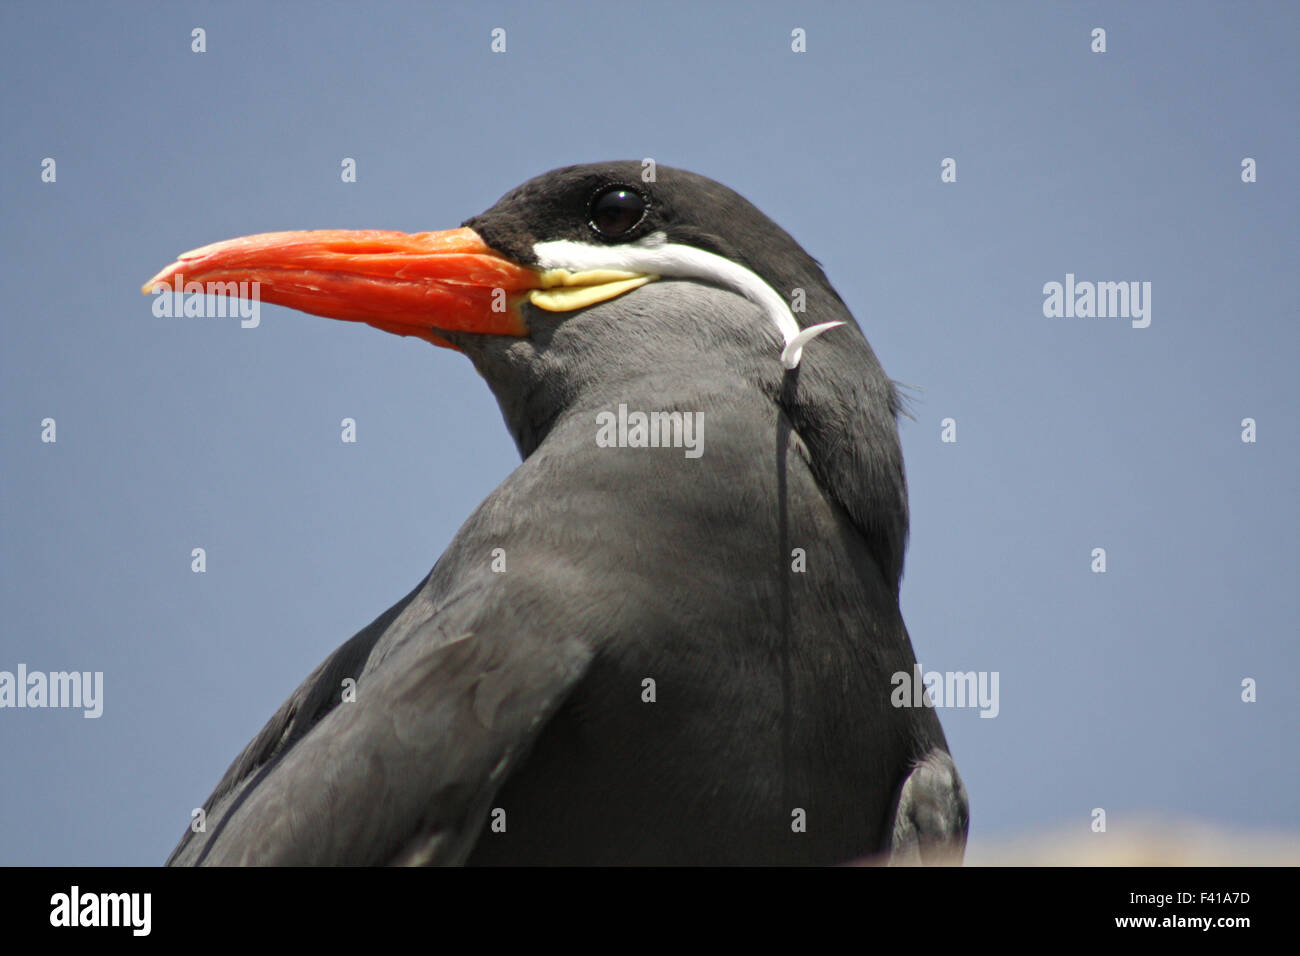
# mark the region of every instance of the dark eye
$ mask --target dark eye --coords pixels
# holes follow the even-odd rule
[[[625,234],[638,224],[644,216],[647,204],[645,198],[639,193],[627,187],[617,186],[605,189],[592,200],[589,212],[590,225],[601,235],[608,238],[614,238]]]

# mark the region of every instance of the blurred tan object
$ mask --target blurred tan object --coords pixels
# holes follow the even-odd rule
[[[1057,829],[1019,835],[1003,840],[973,836],[968,845],[964,864],[970,866],[1300,866],[1300,832],[1233,827],[1200,821],[1141,818],[1121,824],[1112,816],[1110,829],[1103,833],[1091,833],[1086,824],[1070,830]]]

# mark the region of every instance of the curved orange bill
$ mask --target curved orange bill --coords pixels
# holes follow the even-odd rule
[[[184,254],[141,288],[147,295],[160,287],[177,292],[194,291],[196,281],[210,294],[241,295],[336,319],[363,322],[394,334],[419,336],[441,346],[455,347],[437,333],[455,331],[516,336],[528,334],[517,306],[527,293],[544,285],[543,274],[494,252],[473,229],[461,228],[446,231],[414,234],[374,230],[325,230],[258,234],[211,244]]]

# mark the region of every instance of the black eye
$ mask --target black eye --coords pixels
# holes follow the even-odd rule
[[[589,212],[589,220],[592,227],[604,237],[613,238],[626,234],[641,221],[645,213],[647,202],[641,194],[627,187],[616,186],[605,189],[592,200]]]

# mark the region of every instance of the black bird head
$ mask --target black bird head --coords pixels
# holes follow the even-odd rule
[[[899,398],[855,321],[817,263],[789,235],[739,194],[703,176],[659,165],[649,182],[639,161],[568,166],[531,179],[455,231],[431,233],[332,230],[265,234],[220,242],[185,254],[145,285],[144,292],[199,283],[258,282],[260,299],[324,316],[359,322],[466,352],[492,388],[522,455],[530,456],[564,414],[615,404],[633,383],[649,384],[665,404],[689,409],[694,391],[716,369],[726,367],[777,407],[777,426],[788,430],[822,486],[865,535],[886,585],[897,595],[908,521],[904,474],[895,421]]]
[[[579,286],[532,295],[531,303],[545,310],[564,312],[621,295],[658,278],[710,283],[744,297],[762,312],[767,325],[754,328],[748,339],[756,346],[771,343],[787,370],[798,367],[804,345],[824,330],[853,321],[816,262],[786,233],[740,195],[714,181],[686,171],[659,166],[652,181],[643,183],[641,164],[629,161],[567,167],[539,176],[510,192],[488,211],[465,222],[490,246],[517,261]],[[791,306],[794,300],[800,313],[829,316],[824,321],[799,323]],[[589,281],[607,272],[611,282]]]

